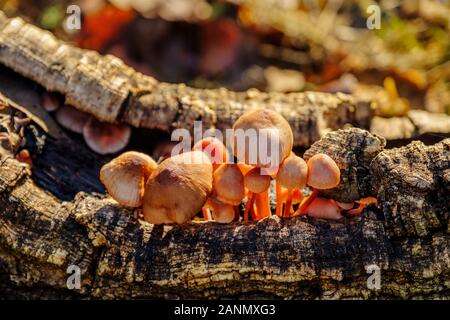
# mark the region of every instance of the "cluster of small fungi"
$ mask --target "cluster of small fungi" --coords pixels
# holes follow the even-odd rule
[[[158,164],[149,156],[142,153],[131,151],[122,154],[103,166],[100,172],[100,179],[105,186],[110,196],[123,206],[132,207],[142,207],[144,219],[152,224],[175,223],[181,224],[191,220],[201,211],[205,221],[213,220],[224,224],[241,219],[239,205],[246,199],[243,220],[258,220],[268,217],[272,214],[269,203],[269,190],[272,178],[276,183],[276,216],[285,217],[296,215],[308,215],[314,217],[328,219],[342,219],[344,211],[346,216],[359,214],[367,203],[365,200],[359,201],[359,206],[355,208],[356,203],[342,203],[319,196],[320,191],[336,187],[340,181],[340,169],[332,158],[325,154],[316,154],[306,162],[292,151],[293,143],[293,134],[287,121],[275,111],[257,109],[243,115],[233,124],[233,129],[276,129],[279,134],[278,161],[277,170],[268,174],[266,164],[261,163],[259,157],[255,163],[250,163],[250,151],[246,144],[244,157],[236,162],[231,161],[229,152],[221,140],[213,137],[204,138],[196,143],[191,151],[171,156]],[[307,185],[312,191],[307,197],[303,197],[302,191]]]
[[[86,143],[90,149],[99,154],[112,154],[120,151],[126,147],[129,142],[131,135],[131,129],[128,125],[100,122],[90,115],[75,108],[70,105],[61,103],[61,97],[54,93],[48,92],[44,92],[42,96],[42,100],[41,104],[46,111],[54,113],[56,121],[64,128],[78,134],[82,134]]]

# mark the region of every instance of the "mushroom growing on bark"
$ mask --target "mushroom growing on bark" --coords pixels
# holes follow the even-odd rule
[[[334,200],[320,197],[316,197],[309,205],[306,209],[307,216],[318,218],[337,220],[342,218],[341,211],[340,209]]]
[[[200,140],[193,146],[192,151],[200,151],[206,154],[211,161],[213,167],[213,171],[215,171],[224,163],[229,163],[229,158],[228,151],[223,143],[218,139],[214,137],[208,137]],[[226,215],[225,207],[220,207],[216,201],[208,201],[206,205],[202,209],[202,213],[205,220],[212,220],[212,216],[210,210],[216,211],[214,215],[214,218],[227,216]],[[219,211],[224,214],[220,215]],[[228,219],[224,218],[223,221]]]
[[[302,158],[297,156],[292,152],[283,162],[280,167],[277,174],[276,182],[287,189],[286,199],[282,199],[282,197],[278,192],[277,197],[277,212],[280,212],[284,200],[286,200],[286,203],[283,216],[290,216],[293,195],[293,191],[299,189],[305,185],[307,180],[308,172],[308,167],[306,162]]]
[[[213,192],[212,196],[219,204],[230,205],[234,208],[241,203],[242,199],[245,197],[244,178],[240,170],[236,164],[228,164],[226,163],[219,166],[218,169],[214,171],[213,178]],[[214,211],[213,214],[214,217]]]
[[[249,212],[253,213],[252,208],[255,201],[256,195],[263,193],[267,191],[270,185],[270,176],[261,173],[261,169],[256,167],[247,172],[247,173],[244,177],[244,184],[248,191],[248,199],[245,207],[244,216],[244,221],[248,221],[248,216]],[[260,206],[259,207],[260,203],[257,203],[256,212],[258,216],[253,216],[255,221],[259,216],[263,217],[270,216],[270,208],[264,205]]]
[[[212,190],[212,165],[209,159],[204,153],[197,151],[192,151],[173,156],[163,161],[153,173],[148,180],[145,189],[143,204],[143,209],[144,219],[148,222],[156,224],[169,223],[176,223],[181,224],[190,220],[201,210]]]
[[[145,184],[152,172],[157,168],[157,164],[152,158],[145,154],[133,151],[129,151],[122,154],[109,162],[102,167],[100,171],[100,179],[106,188],[111,197],[119,203],[119,204],[130,207],[137,207],[142,206]]]
[[[244,114],[233,124],[234,136],[234,146],[233,151],[239,162],[244,163],[240,167],[245,173],[250,165],[264,170],[263,174],[275,174],[279,166],[290,154],[293,146],[293,134],[290,125],[281,115],[274,111],[265,109],[257,109]],[[259,209],[258,218],[262,218],[270,215],[268,188],[262,192],[256,193],[255,198],[256,204]],[[249,204],[251,204],[251,196],[255,193],[249,193]],[[251,142],[251,136],[255,139]]]
[[[88,146],[94,151],[100,154],[110,154],[118,152],[127,146],[131,135],[131,130],[128,125],[114,124],[101,122],[92,117],[86,122],[83,128],[83,136]]]
[[[305,211],[307,208],[317,196],[320,190],[332,189],[338,185],[340,181],[340,172],[339,168],[335,162],[332,158],[325,154],[316,154],[308,160],[307,164],[308,168],[308,172],[307,183],[313,190],[311,194],[301,203],[297,211],[298,214],[305,214]]]

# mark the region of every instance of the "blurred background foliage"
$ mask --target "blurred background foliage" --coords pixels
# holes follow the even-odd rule
[[[41,0],[0,0],[0,9],[10,16],[20,15],[32,22],[55,33],[58,37],[84,48],[96,50],[102,53],[115,55],[140,72],[168,82],[183,82],[195,87],[208,88],[225,87],[237,91],[255,88],[266,91],[289,92],[311,90],[330,92],[343,92],[372,98],[378,102],[380,115],[388,117],[404,115],[410,108],[426,109],[431,112],[450,113],[450,0],[413,0],[409,1],[389,0],[376,1],[310,0],[241,0],[219,1],[193,0],[82,0],[61,1]],[[82,14],[81,30],[74,32],[64,28],[67,8],[71,3],[80,6]],[[366,10],[372,4],[380,7],[380,29],[369,30],[366,23],[371,13]]]

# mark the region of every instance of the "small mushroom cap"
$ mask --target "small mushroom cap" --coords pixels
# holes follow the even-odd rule
[[[349,210],[353,208],[354,206],[354,202],[347,203],[343,202],[336,201],[337,206],[344,210]]]
[[[213,165],[215,171],[221,164],[229,162],[229,156],[228,151],[225,145],[218,139],[214,137],[207,137],[200,140],[193,146],[192,151],[201,151],[205,153],[210,159]]]
[[[83,129],[88,120],[90,116],[88,114],[78,110],[73,107],[66,105],[64,105],[56,111],[55,116],[58,123],[63,127],[76,133],[83,134]]]
[[[307,208],[306,211],[307,215],[312,217],[326,219],[337,220],[342,218],[339,207],[337,205],[334,200],[320,197],[316,197],[313,201]]]
[[[250,191],[255,193],[259,193],[263,192],[269,188],[270,184],[270,176],[261,173],[261,169],[259,168],[252,168],[244,177],[244,186]]]
[[[208,157],[202,152],[195,151],[179,154],[164,160],[152,174],[148,180],[145,189],[143,204],[143,209],[144,219],[148,222],[156,224],[167,223],[176,223],[180,224],[188,221],[199,212],[206,201],[212,189],[212,165]],[[194,157],[197,161],[191,161]]]
[[[212,216],[214,220],[220,223],[230,223],[234,220],[235,216],[235,209],[233,205],[227,204],[222,203],[214,199],[213,198],[212,203],[213,207]]]
[[[277,174],[277,181],[283,186],[291,190],[300,188],[305,186],[307,180],[308,174],[308,167],[306,162],[302,158],[297,156],[292,152],[282,163]]]
[[[336,163],[332,158],[327,155],[323,154],[316,154],[308,160],[307,164],[308,168],[308,173],[307,184],[312,187],[320,190],[331,189],[335,187],[339,184],[340,180],[340,172],[339,168]]]
[[[59,97],[56,93],[49,92],[43,92],[42,96],[41,97],[41,104],[45,110],[51,112],[55,111],[60,107],[61,103],[60,95]]]
[[[238,160],[247,164],[263,167],[278,167],[283,161],[291,152],[293,145],[293,134],[290,125],[281,115],[274,111],[265,109],[257,109],[244,114],[233,124],[234,134],[234,153]],[[256,132],[256,141],[250,141],[243,136],[243,134],[253,132],[249,129],[254,129]],[[266,140],[267,144],[260,141],[260,137]],[[267,150],[258,150],[264,146]],[[272,151],[272,141],[275,146]],[[266,155],[266,157],[261,156],[261,152]]]
[[[95,118],[91,117],[84,126],[83,131],[83,136],[88,146],[97,153],[102,154],[110,154],[118,152],[126,147],[130,139],[131,134],[131,130],[129,126],[125,125],[105,123],[96,120]]]
[[[216,199],[224,203],[233,205],[237,205],[241,202],[245,195],[244,178],[240,170],[236,164],[222,164],[214,173],[213,178],[214,192]]]
[[[152,158],[145,154],[137,152],[130,151],[122,154],[109,162],[102,167],[100,171],[100,180],[105,186],[110,196],[120,204],[129,207],[137,207],[141,206],[144,193],[145,183],[153,171],[157,168],[157,164]]]

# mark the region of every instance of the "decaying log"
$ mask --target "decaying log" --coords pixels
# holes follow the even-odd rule
[[[204,129],[215,127],[222,130],[229,127],[243,112],[259,107],[277,110],[289,121],[294,133],[295,146],[308,147],[326,133],[350,125],[370,129],[375,106],[372,102],[342,94],[332,94],[313,92],[284,94],[280,93],[266,93],[253,89],[243,92],[234,92],[224,89],[208,90],[191,88],[181,84],[172,84],[159,82],[153,78],[141,74],[128,67],[119,59],[109,55],[103,56],[93,51],[79,49],[58,40],[50,33],[25,22],[21,18],[7,19],[0,11],[0,63],[35,81],[49,90],[64,94],[67,102],[79,109],[92,114],[100,120],[110,122],[124,122],[136,127],[160,129],[169,132],[177,128],[193,129],[194,120],[201,120]],[[434,127],[434,122],[428,122],[427,126],[412,130],[408,127],[395,136],[415,137],[422,128],[428,132],[450,133],[450,117],[443,115],[445,126]],[[381,126],[375,126],[375,133]]]
[[[397,150],[383,150],[383,140],[360,129],[349,129],[331,133],[313,146],[311,150],[326,152],[334,157],[341,156],[343,176],[362,169],[373,172],[374,181],[362,183],[367,187],[358,189],[365,195],[375,190],[380,197],[380,208],[370,205],[361,216],[340,221],[326,221],[302,217],[282,219],[274,217],[257,222],[222,224],[213,223],[189,223],[179,226],[154,226],[137,219],[139,210],[132,211],[119,206],[112,200],[99,195],[81,192],[71,201],[63,201],[37,186],[27,167],[14,160],[2,157],[0,161],[0,271],[0,291],[20,297],[51,297],[140,298],[144,297],[185,298],[222,298],[227,297],[250,298],[450,298],[450,270],[448,212],[442,211],[442,206],[448,199],[448,161],[449,139],[430,147],[416,143]],[[66,268],[76,264],[81,270],[81,290],[69,290],[66,286],[67,277]],[[368,288],[365,268],[374,264],[381,268],[381,289],[373,290]],[[399,208],[405,202],[412,211],[398,210],[392,207],[394,198],[388,191],[395,186],[397,195],[408,194],[418,197],[415,208],[410,200],[395,199]],[[329,140],[340,146],[354,146],[354,154],[329,150]],[[427,213],[415,210],[432,192],[439,196],[429,202]],[[52,139],[47,139],[47,144],[55,144],[51,152],[65,152],[64,157],[69,158],[73,155]],[[412,190],[408,190],[416,177],[416,170],[429,181]],[[48,167],[55,179],[69,182],[71,178],[57,173],[61,166]],[[399,172],[387,177],[393,163],[400,163]],[[415,170],[409,170],[405,163],[414,163]],[[435,218],[430,212],[440,212]],[[358,171],[354,176],[359,181]]]

